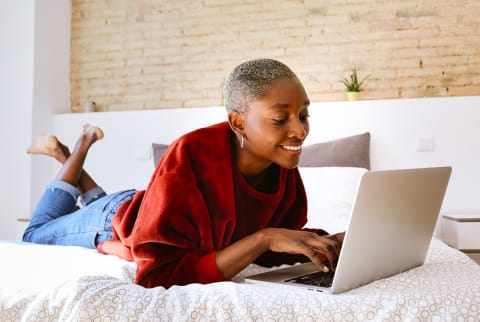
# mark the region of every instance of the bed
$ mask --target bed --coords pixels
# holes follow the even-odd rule
[[[434,234],[424,265],[338,295],[317,292],[294,286],[249,284],[243,281],[245,276],[269,270],[252,264],[230,281],[205,285],[195,284],[147,289],[134,284],[135,264],[91,250],[75,247],[37,245],[14,241],[0,241],[2,264],[0,270],[0,321],[319,321],[480,321],[480,266],[463,253],[446,244]],[[361,175],[370,168],[377,169],[452,164],[454,171],[442,211],[479,209],[475,196],[478,191],[478,168],[469,164],[473,152],[447,140],[452,133],[467,138],[477,125],[477,115],[470,99],[461,99],[453,104],[448,100],[402,100],[375,102],[359,102],[353,105],[319,104],[312,107],[310,145],[302,154],[301,171],[309,201],[308,226],[324,228],[331,232],[345,230],[356,186]],[[86,168],[99,175],[109,191],[128,186],[144,187],[152,170],[152,160],[144,150],[153,146],[153,161],[169,141],[188,129],[224,119],[224,110],[215,108],[207,112],[203,109],[167,112],[160,111],[58,115],[54,119],[55,132],[72,142],[82,124],[89,122],[100,125],[106,132],[102,150],[93,150]],[[429,154],[418,154],[410,144],[423,135],[436,137],[436,151]],[[103,160],[114,157],[118,166],[131,169],[131,182],[116,182],[117,169]],[[193,123],[185,127],[174,120],[187,118]],[[463,126],[454,131],[455,117],[462,118]],[[138,119],[140,130],[131,123],[130,119]],[[57,169],[46,169],[48,179],[51,175]],[[452,109],[464,111],[452,115]],[[120,152],[131,151],[125,158]],[[411,127],[406,132],[405,123]]]
[[[232,281],[201,285],[174,286],[168,289],[161,287],[147,289],[132,283],[136,265],[112,256],[102,255],[93,250],[66,246],[49,246],[15,242],[0,242],[0,252],[4,259],[0,279],[0,321],[210,321],[383,321],[480,321],[480,267],[464,254],[451,248],[435,238],[431,244],[425,264],[409,271],[378,281],[339,295],[332,295],[308,290],[299,287],[280,285],[261,285],[244,283],[242,278],[248,274],[261,272],[267,269],[251,264]]]
[[[3,258],[0,279],[0,321],[224,321],[368,321],[372,320],[403,321],[476,321],[480,320],[480,267],[463,253],[448,246],[437,238],[433,238],[424,265],[402,273],[369,284],[339,295],[317,292],[294,286],[249,284],[243,281],[245,276],[266,271],[269,269],[252,264],[230,281],[205,285],[197,284],[147,289],[134,284],[135,264],[112,256],[99,254],[96,250],[65,246],[39,245],[15,241],[4,241],[0,243],[0,252]],[[357,182],[366,169],[358,167],[332,167],[301,167],[308,196],[324,194],[325,198],[317,198],[310,206],[308,226],[320,225],[333,232],[343,230],[348,221],[348,210],[351,205]]]

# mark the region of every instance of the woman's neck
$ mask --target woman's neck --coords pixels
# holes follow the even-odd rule
[[[252,176],[248,176],[244,175],[245,179],[251,187],[259,191],[267,193],[271,193],[276,191],[276,184],[277,180],[275,178],[278,174],[277,168],[272,163],[268,168],[261,172],[257,174]]]

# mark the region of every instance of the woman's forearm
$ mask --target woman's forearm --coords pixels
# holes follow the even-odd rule
[[[250,264],[258,257],[268,250],[266,246],[262,230],[252,234],[217,252],[215,258],[218,268],[225,278],[231,279],[233,277]]]
[[[265,228],[242,239],[216,253],[215,260],[219,270],[225,278],[230,279],[254,261],[266,251],[271,251],[281,253],[298,254],[302,254],[306,256],[323,271],[327,271],[331,269],[335,270],[343,239],[344,233],[325,236],[320,236],[314,232],[293,230],[280,228]]]

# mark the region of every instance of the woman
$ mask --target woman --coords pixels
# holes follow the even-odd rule
[[[98,127],[86,126],[72,153],[54,137],[42,137],[33,143],[28,152],[53,156],[64,164],[59,175],[47,188],[24,235],[24,241],[97,247],[101,252],[137,261],[136,283],[147,287],[181,285],[194,282],[205,283],[229,280],[252,262],[268,266],[310,260],[324,270],[334,269],[340,251],[343,234],[329,235],[322,230],[301,230],[306,222],[307,200],[297,166],[303,143],[309,131],[308,114],[309,99],[301,82],[287,66],[276,60],[260,59],[245,62],[236,67],[227,80],[224,94],[229,121],[188,133],[173,142],[159,163],[145,191],[129,190],[106,195],[83,169],[83,163],[90,146],[104,135]],[[75,209],[78,197],[85,206]]]

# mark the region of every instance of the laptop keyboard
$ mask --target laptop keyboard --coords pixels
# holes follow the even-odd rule
[[[319,271],[317,272],[316,272],[286,280],[286,282],[300,283],[302,284],[319,286],[324,287],[331,287],[333,280],[334,273],[333,271],[325,272]]]

